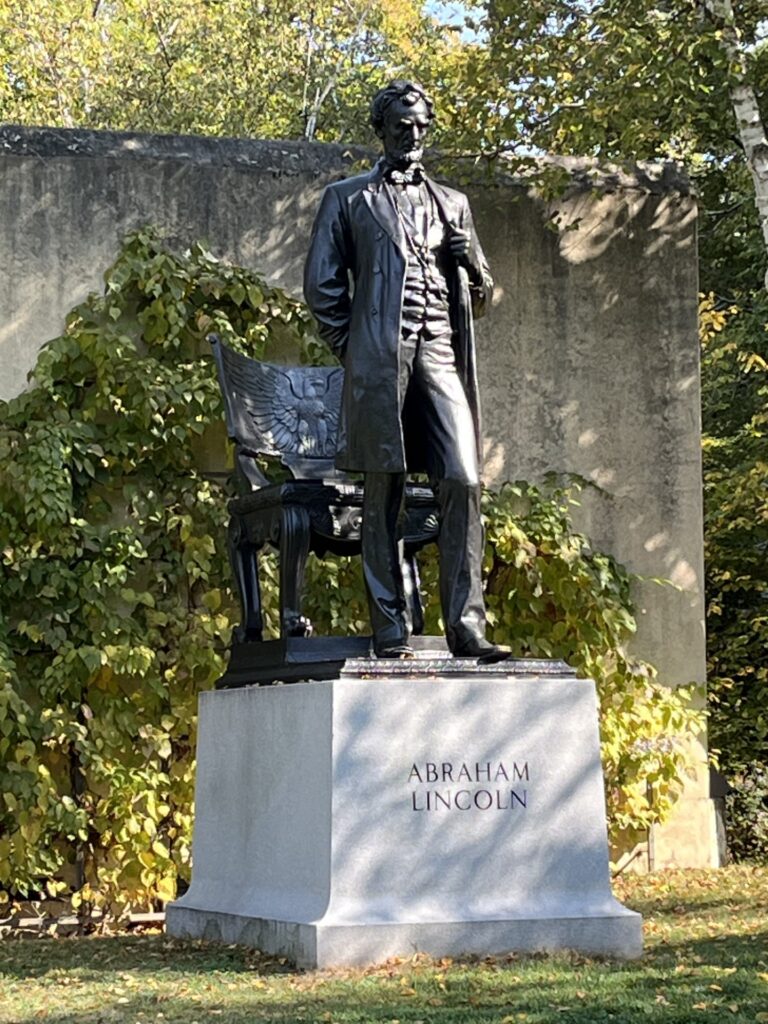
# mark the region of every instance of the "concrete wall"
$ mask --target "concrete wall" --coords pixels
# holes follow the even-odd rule
[[[478,326],[479,367],[484,407],[487,482],[540,478],[548,469],[582,474],[598,486],[585,492],[581,523],[595,542],[643,576],[671,578],[680,589],[644,584],[637,590],[641,622],[636,651],[657,665],[664,680],[673,684],[704,680],[702,525],[697,331],[696,207],[684,184],[667,169],[646,169],[631,177],[592,175],[588,165],[572,162],[573,189],[555,205],[545,203],[516,184],[468,187],[478,230],[497,282],[495,308]],[[260,270],[270,280],[300,295],[301,266],[321,188],[365,155],[339,146],[7,128],[0,130],[0,397],[21,391],[39,345],[62,330],[64,313],[100,284],[125,232],[147,223],[160,225],[179,246],[204,237],[216,254]],[[714,823],[703,769],[689,788],[675,822],[654,836],[656,863],[710,864],[714,856]],[[552,214],[561,214],[559,231],[547,226]]]

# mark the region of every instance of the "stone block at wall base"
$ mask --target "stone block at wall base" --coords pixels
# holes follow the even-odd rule
[[[641,918],[618,903],[611,894],[594,685],[587,680],[534,676],[518,665],[514,675],[484,677],[469,664],[465,676],[426,679],[414,665],[414,678],[361,678],[212,692],[201,694],[192,885],[185,895],[166,909],[168,934],[246,944],[293,959],[300,967],[360,965],[419,950],[436,956],[564,949],[624,957],[641,954]]]
[[[716,868],[723,866],[725,859],[721,854],[717,831],[718,826],[715,802],[707,796],[691,796],[684,790],[668,821],[653,827],[651,834],[650,870]],[[708,771],[704,765],[698,770],[708,785]]]

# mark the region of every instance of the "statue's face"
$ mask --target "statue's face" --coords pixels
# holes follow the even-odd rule
[[[388,107],[380,133],[387,161],[395,166],[406,166],[420,161],[423,154],[423,143],[430,126],[429,110],[423,100],[419,99],[411,106],[398,99]]]

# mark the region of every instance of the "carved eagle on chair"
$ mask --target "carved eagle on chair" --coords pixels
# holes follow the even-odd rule
[[[340,367],[289,367],[255,361],[225,349],[227,382],[233,399],[231,405],[250,421],[248,433],[255,434],[255,447],[266,454],[298,456],[304,458],[332,458],[335,453],[344,370]]]

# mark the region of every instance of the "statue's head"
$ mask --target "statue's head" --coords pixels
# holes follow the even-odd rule
[[[371,105],[371,125],[383,144],[387,161],[395,166],[407,166],[421,160],[424,140],[434,116],[434,103],[420,84],[406,80],[395,80],[376,94]]]

